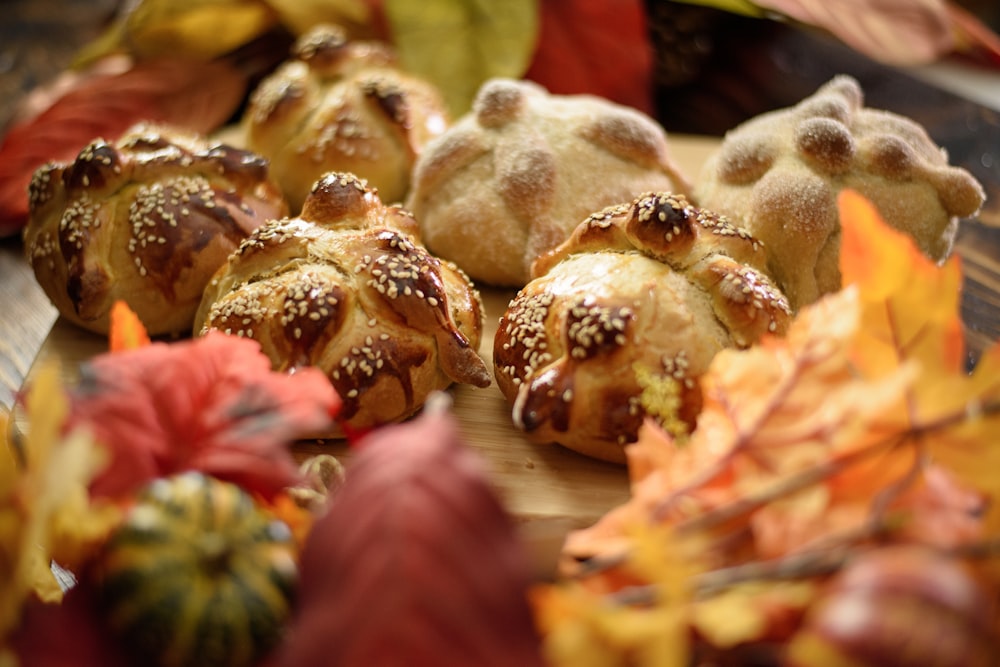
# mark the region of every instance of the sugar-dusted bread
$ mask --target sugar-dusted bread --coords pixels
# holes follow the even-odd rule
[[[457,382],[484,387],[491,383],[489,370],[477,352],[482,333],[483,312],[479,294],[461,270],[430,255],[420,243],[416,223],[408,212],[397,205],[386,205],[353,174],[331,172],[318,181],[306,200],[300,216],[268,222],[248,238],[210,282],[195,321],[196,335],[212,329],[256,339],[276,370],[294,371],[296,367],[313,366],[324,370],[344,402],[339,416],[348,429],[358,431],[403,419],[415,413],[431,393]]]
[[[29,191],[30,219],[24,231],[25,250],[38,282],[63,317],[86,329],[102,334],[108,332],[110,311],[115,300],[126,301],[151,335],[188,334],[206,283],[248,233],[270,218],[285,216],[289,210],[281,192],[269,176],[266,160],[248,151],[214,143],[189,132],[161,125],[140,124],[128,129],[115,143],[97,139],[84,148],[72,163],[50,163],[35,171]]]
[[[471,111],[425,147],[415,166],[412,189],[405,203],[420,223],[426,245],[437,255],[452,260],[476,280],[495,285],[519,287],[527,283],[533,259],[564,241],[580,221],[601,208],[630,201],[645,191],[688,192],[688,182],[671,157],[666,133],[655,121],[641,113],[597,97],[552,95],[532,82],[492,78],[478,92]]]
[[[413,164],[426,142],[445,131],[450,119],[442,96],[430,82],[400,69],[395,52],[383,42],[349,40],[343,28],[320,24],[301,36],[293,47],[291,57],[258,85],[252,94],[242,121],[248,147],[270,159],[273,173],[284,190],[294,213],[299,210],[313,183],[328,171],[350,172],[368,181],[386,203],[401,202],[409,187]]]
[[[669,431],[690,431],[701,408],[700,378],[717,352],[727,347],[747,347],[768,333],[783,333],[791,316],[787,300],[762,271],[765,251],[756,239],[721,216],[692,206],[683,196],[662,193],[642,195],[631,203],[605,209],[583,221],[568,240],[535,262],[533,279],[517,293],[501,319],[494,342],[494,374],[499,388],[512,406],[513,423],[538,443],[555,442],[591,457],[624,463],[624,445],[635,440],[645,417],[659,419]]]
[[[871,200],[889,224],[912,235],[923,252],[938,262],[950,254],[960,218],[975,215],[985,199],[982,187],[967,170],[949,165],[946,152],[934,143],[922,127],[904,116],[865,107],[862,89],[854,78],[839,75],[795,106],[756,116],[727,133],[719,150],[707,160],[695,186],[696,203],[737,220],[764,243],[768,251],[768,269],[796,309],[842,287],[839,266],[840,228],[836,201],[839,192],[849,187]]]

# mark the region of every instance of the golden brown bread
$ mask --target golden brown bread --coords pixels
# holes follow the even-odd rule
[[[654,120],[636,111],[596,97],[551,95],[533,82],[494,78],[479,88],[472,110],[426,146],[416,163],[411,191],[405,203],[418,220],[427,247],[437,255],[454,261],[475,280],[495,285],[521,287],[528,281],[532,260],[565,240],[577,224],[595,210],[628,201],[646,191],[688,192],[688,181],[671,158],[666,133]]]
[[[82,327],[101,334],[108,332],[110,310],[115,300],[124,300],[138,316],[151,335],[188,334],[206,282],[244,238],[267,219],[287,215],[287,205],[277,185],[269,178],[266,160],[245,150],[210,143],[196,134],[160,125],[141,124],[131,128],[112,144],[100,138],[85,147],[71,164],[47,164],[35,172],[29,192],[30,219],[24,231],[26,253],[38,282],[62,316]]]
[[[294,213],[299,210],[313,183],[327,171],[351,172],[368,181],[385,202],[400,202],[408,190],[414,161],[427,141],[443,132],[450,121],[443,98],[432,84],[399,68],[394,51],[380,41],[350,41],[340,27],[321,24],[301,36],[292,49],[292,57],[261,82],[251,96],[243,121],[248,147],[270,159],[272,172],[285,192]]]
[[[870,199],[889,224],[910,234],[925,254],[939,262],[950,254],[960,218],[976,215],[984,200],[983,188],[966,170],[949,165],[946,153],[931,140],[924,129],[910,119],[888,112],[866,108],[859,82],[848,76],[837,76],[796,106],[760,115],[729,131],[718,151],[706,163],[694,189],[696,203],[737,220],[764,243],[769,252],[768,269],[796,309],[842,287],[839,266],[840,229],[836,202],[839,191],[850,187]]]
[[[484,387],[492,383],[488,368],[477,352],[482,333],[483,312],[479,294],[465,275],[455,267],[430,255],[419,242],[416,223],[408,212],[397,205],[387,206],[356,175],[332,172],[317,182],[298,217],[271,221],[252,234],[230,258],[206,290],[195,324],[195,334],[214,329],[255,339],[278,371],[309,365],[323,369],[344,401],[340,417],[349,429],[360,430],[404,419],[417,411],[432,392],[458,382]]]
[[[554,442],[594,458],[624,463],[624,445],[635,440],[642,421],[647,416],[658,419],[671,431],[691,429],[702,406],[698,381],[717,352],[725,347],[747,347],[767,333],[783,333],[791,316],[787,300],[759,268],[764,262],[764,249],[752,236],[716,214],[694,207],[683,196],[661,193],[643,195],[631,203],[608,208],[583,221],[566,242],[535,262],[533,279],[518,292],[500,321],[494,344],[494,374],[499,388],[513,407],[513,421],[533,442]],[[663,407],[643,403],[643,387],[657,385],[678,401],[663,415]]]

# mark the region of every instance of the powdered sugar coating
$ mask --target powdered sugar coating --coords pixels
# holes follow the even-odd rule
[[[596,97],[552,95],[533,82],[494,78],[481,87],[470,111],[441,136],[429,142],[417,161],[406,207],[413,212],[429,250],[456,263],[474,279],[494,285],[521,286],[528,280],[532,261],[567,238],[575,226],[592,213],[610,205],[628,202],[645,191],[669,191],[686,194],[690,186],[678,166],[671,161],[666,133],[654,120],[636,111]]]
[[[106,334],[113,302],[121,299],[136,313],[151,335],[187,334],[206,283],[226,258],[252,230],[269,219],[287,214],[287,205],[279,188],[269,177],[266,160],[246,150],[209,142],[203,137],[176,128],[141,123],[128,129],[116,142],[95,138],[68,164],[48,164],[36,172],[30,185],[29,219],[24,235],[26,252],[37,279],[62,316],[85,329]]]
[[[768,269],[796,308],[842,286],[839,269],[839,224],[836,206],[838,192],[849,187],[871,199],[888,223],[912,235],[923,252],[935,260],[943,260],[951,251],[959,219],[977,214],[984,200],[983,188],[967,171],[950,165],[946,153],[912,120],[889,112],[866,108],[859,83],[849,76],[837,76],[799,104],[754,118],[728,132],[719,151],[707,161],[693,193],[698,204],[739,221],[768,248]]]

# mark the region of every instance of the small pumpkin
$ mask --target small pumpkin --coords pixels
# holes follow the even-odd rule
[[[288,526],[267,513],[241,487],[195,471],[156,480],[146,487],[103,549],[97,568],[97,580],[107,621],[117,636],[147,663],[163,667],[208,665],[235,667],[252,664],[276,644],[289,613],[297,578],[297,549]]]

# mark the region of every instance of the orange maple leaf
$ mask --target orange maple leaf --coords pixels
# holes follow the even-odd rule
[[[964,481],[993,496],[1000,496],[1000,481],[993,472],[1000,467],[1000,444],[992,434],[1000,433],[1000,341],[989,348],[981,356],[971,374],[965,371],[966,354],[960,313],[961,275],[960,257],[954,256],[941,267],[924,257],[909,238],[884,224],[873,206],[857,194],[847,190],[840,195],[841,217],[850,223],[843,226],[841,271],[845,282],[858,284],[863,303],[862,326],[851,353],[859,370],[873,377],[907,365],[918,367],[918,377],[893,415],[886,415],[887,426],[907,434],[913,444],[956,473]]]
[[[113,304],[110,315],[109,347],[111,352],[133,349],[150,344],[150,339],[146,329],[138,317],[125,301],[119,300]]]
[[[858,285],[863,305],[861,330],[854,346],[855,361],[867,374],[875,376],[891,371],[909,360],[918,360],[922,367],[920,372],[962,376],[965,359],[963,331],[959,308],[962,276],[960,257],[954,256],[939,266],[922,254],[911,237],[885,224],[873,205],[854,191],[844,190],[839,197],[842,225],[841,256],[841,272],[844,283]],[[914,391],[933,389],[932,383],[919,383]]]

